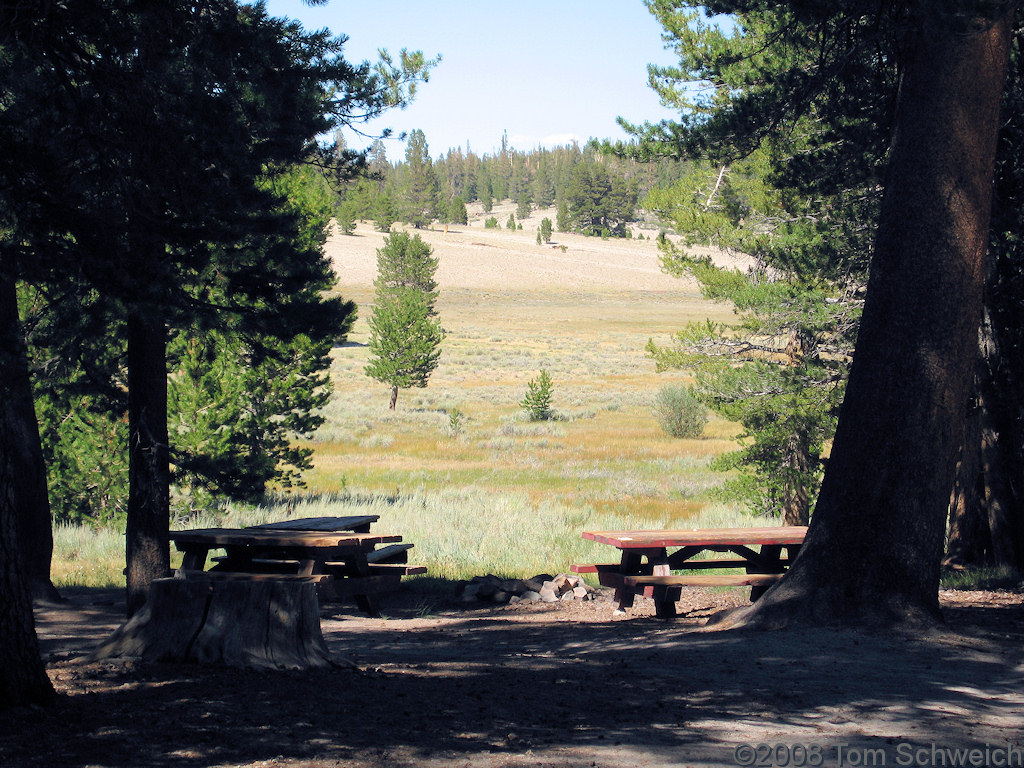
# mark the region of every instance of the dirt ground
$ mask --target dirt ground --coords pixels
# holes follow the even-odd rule
[[[477,608],[408,591],[387,598],[383,618],[367,618],[346,607],[324,606],[321,625],[332,654],[357,665],[317,673],[261,672],[173,664],[81,663],[78,659],[118,625],[124,608],[118,593],[86,590],[70,595],[67,605],[37,609],[38,629],[52,679],[62,696],[56,707],[16,711],[0,723],[0,767],[122,766],[461,767],[627,768],[636,766],[839,765],[991,765],[1022,764],[1024,745],[1024,595],[1016,592],[944,592],[945,628],[915,638],[830,630],[766,633],[700,631],[708,615],[746,599],[740,590],[713,593],[694,590],[683,596],[682,618],[668,624],[651,616],[651,601],[640,599],[627,616],[616,615],[608,592],[589,602]],[[947,752],[967,747],[982,750],[972,754]]]
[[[555,209],[534,211],[523,223],[523,230],[485,229],[482,221],[487,215],[476,205],[470,207],[470,224],[450,226],[447,232],[442,229],[407,230],[429,244],[438,260],[437,280],[443,298],[445,290],[465,288],[483,292],[496,290],[507,291],[542,290],[573,294],[608,290],[677,293],[683,290],[697,291],[695,281],[669,276],[661,268],[659,250],[655,240],[658,230],[647,230],[643,241],[633,239],[588,237],[571,233],[556,233],[552,243],[539,245],[535,242],[536,231],[543,217],[555,218]],[[343,294],[370,289],[377,274],[376,251],[382,246],[385,235],[366,222],[360,222],[351,236],[334,233],[326,245],[326,253],[334,265]],[[697,254],[711,256],[718,265],[745,270],[753,265],[752,259],[741,254],[728,254],[717,249],[696,247],[690,250]],[[496,205],[492,212],[502,223],[515,208],[513,204]]]

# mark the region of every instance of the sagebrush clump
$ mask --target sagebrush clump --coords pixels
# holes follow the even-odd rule
[[[667,385],[659,391],[655,399],[654,412],[660,426],[667,434],[677,438],[696,438],[701,436],[709,419],[707,410],[685,385]]]

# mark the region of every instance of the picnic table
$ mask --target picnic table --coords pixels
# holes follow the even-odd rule
[[[401,535],[370,533],[370,526],[380,518],[376,515],[308,518],[241,528],[215,528],[171,531],[170,538],[183,554],[182,566],[176,573],[176,578],[219,580],[293,580],[316,581],[321,599],[327,600],[353,597],[361,610],[371,615],[377,615],[376,595],[396,589],[402,576],[426,572],[425,567],[408,565],[408,551],[414,545],[402,542]],[[213,558],[211,569],[206,569],[210,552],[223,549],[224,556]]]
[[[803,543],[807,528],[803,526],[772,527],[663,530],[583,531],[582,537],[620,549],[621,555],[618,563],[573,565],[571,570],[581,573],[597,573],[601,585],[615,588],[619,611],[624,611],[633,605],[635,594],[654,598],[657,616],[664,618],[675,617],[675,605],[684,586],[751,586],[751,599],[755,600],[782,576]],[[706,552],[729,554],[725,557],[696,558]],[[743,569],[744,573],[722,571]],[[677,573],[686,570],[700,573]]]

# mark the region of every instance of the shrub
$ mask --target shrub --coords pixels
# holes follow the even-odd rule
[[[458,437],[464,432],[465,414],[459,408],[453,407],[448,412],[448,425],[447,430],[449,435],[453,437]]]
[[[492,229],[498,228],[498,221],[496,217],[492,216],[486,219],[484,224],[485,228]]]
[[[553,383],[545,368],[541,370],[538,378],[529,382],[526,395],[519,404],[527,411],[528,416],[531,421],[543,421],[553,419],[551,404],[553,393]]]
[[[701,436],[708,421],[707,409],[696,398],[685,385],[669,385],[660,390],[655,399],[654,412],[658,422],[665,433],[677,438],[696,438]]]

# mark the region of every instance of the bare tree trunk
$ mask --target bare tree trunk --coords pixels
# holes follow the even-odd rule
[[[787,471],[791,477],[785,482],[783,504],[783,523],[788,526],[802,526],[808,524],[810,515],[810,498],[808,488],[801,478],[806,478],[810,470],[812,459],[807,444],[807,436],[805,432],[795,432],[790,436],[787,446]]]
[[[167,420],[166,331],[162,320],[139,316],[137,312],[128,319],[129,437],[129,494],[126,538],[127,614],[130,618],[145,602],[152,580],[170,575],[169,544],[169,487],[170,479]]]
[[[399,389],[396,385],[392,387],[389,409],[395,411]]]
[[[1000,402],[1000,375],[998,370],[1002,363],[999,346],[991,314],[986,307],[983,311],[983,318],[979,333],[979,360],[980,377],[977,394],[980,428],[979,442],[982,484],[991,543],[992,563],[999,565],[1019,566],[1021,554],[1018,539],[1019,513],[1009,479],[1011,470],[1012,434],[1001,435],[1000,427],[1010,421],[1005,404]],[[1015,400],[1018,393],[1010,393],[1010,399]]]
[[[15,706],[47,703],[55,695],[41,658],[35,629],[30,594],[21,569],[22,557],[17,523],[18,511],[17,488],[19,478],[15,462],[10,459],[21,450],[19,429],[12,424],[9,408],[11,401],[5,385],[0,390],[0,710]],[[2,355],[0,365],[6,367],[10,355]],[[6,384],[10,381],[5,369],[0,379]]]
[[[979,492],[980,462],[980,415],[976,402],[969,410],[966,417],[963,442],[956,468],[954,485],[950,501],[950,512],[946,550],[943,566],[956,569],[986,562],[991,549],[987,516],[983,511],[982,496]]]
[[[993,322],[986,307],[979,333],[979,346],[975,378],[975,403],[968,413],[963,445],[951,502],[949,534],[943,566],[958,568],[974,565],[1003,565],[1017,568],[1021,566],[1022,548],[1020,539],[1021,515],[1020,502],[1010,480],[1018,467],[1014,452],[1012,403],[1018,395],[1015,391],[1006,392],[1008,383],[999,370],[1005,364],[1000,351]]]
[[[21,332],[17,302],[16,281],[0,276],[0,327],[3,339],[4,358],[3,364],[5,410],[11,439],[17,447],[9,456],[13,473],[19,480],[15,487],[15,510],[14,523],[18,530],[19,550],[22,562],[22,572],[33,599],[55,601],[61,599],[50,579],[50,571],[53,545],[51,512],[48,493],[46,471],[34,403],[25,344]]]
[[[725,619],[727,626],[775,627],[793,623],[886,625],[928,623],[940,617],[937,593],[949,499],[976,359],[999,113],[1009,53],[1012,13],[993,23],[958,29],[938,14],[922,11],[919,28],[907,32],[902,46],[905,56],[885,189],[868,290],[854,361],[829,463],[805,544],[789,573],[759,601]]]

